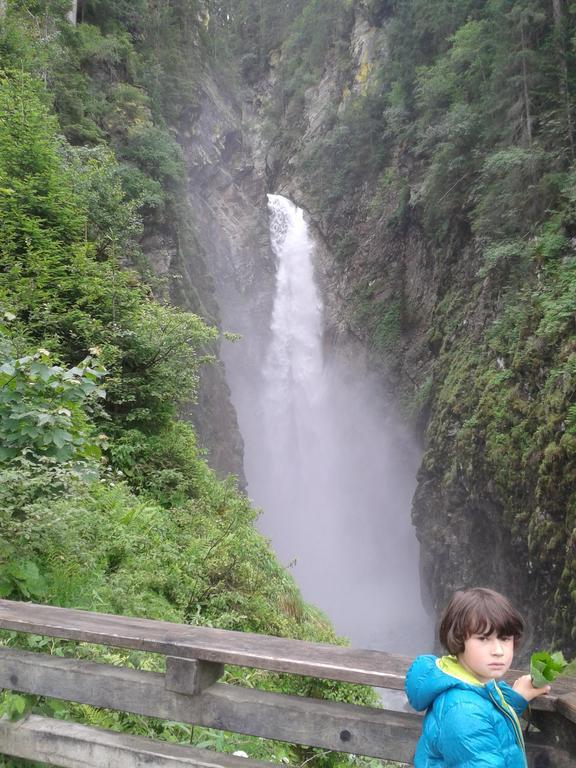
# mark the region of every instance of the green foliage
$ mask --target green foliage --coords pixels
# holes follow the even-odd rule
[[[309,149],[303,153],[299,163],[301,172],[305,174],[307,187],[319,195],[322,206],[330,207],[342,200],[343,204],[365,183],[367,178],[373,178],[383,168],[388,156],[389,148],[387,144],[388,131],[386,123],[382,118],[383,102],[376,89],[369,88],[356,98],[351,98],[346,108],[323,138],[311,144]]]
[[[45,597],[46,589],[45,583],[40,574],[37,565],[32,561],[28,560],[20,561],[11,558],[4,566],[0,579],[0,597],[5,598],[28,600],[41,600]],[[7,548],[6,549],[13,557],[15,553]]]
[[[32,15],[37,16],[45,15],[50,23],[56,20],[63,21],[65,16],[70,10],[67,0],[13,0],[13,6],[19,10],[25,10]]]
[[[5,716],[12,721],[20,719],[26,715],[28,708],[28,704],[26,698],[19,694],[9,692],[5,693],[0,704],[0,716]]]
[[[342,237],[337,244],[334,256],[340,262],[345,262],[353,256],[358,246],[358,240],[356,236],[352,231],[347,231]]]
[[[90,148],[68,146],[61,151],[67,171],[71,174],[74,195],[85,218],[85,235],[93,246],[94,254],[97,260],[117,260],[121,254],[128,263],[133,263],[138,259],[139,251],[137,241],[142,232],[142,221],[137,210],[144,204],[162,204],[164,197],[160,184],[154,182],[133,166],[120,166],[113,153],[105,147]]]
[[[541,219],[549,201],[539,181],[547,159],[542,150],[528,149],[513,146],[496,152],[487,156],[479,172],[479,178],[473,194],[478,200],[472,218],[473,228],[479,235],[493,239],[527,235],[530,231],[530,224]]]
[[[207,37],[203,4],[190,0],[164,4],[89,0],[80,7],[85,20],[75,28],[63,22],[63,4],[13,2],[0,32],[0,49],[7,68],[0,80],[0,302],[13,311],[3,315],[0,336],[0,597],[339,643],[324,616],[303,601],[294,582],[253,527],[256,513],[231,480],[221,483],[207,467],[191,427],[175,418],[180,408],[194,399],[200,366],[211,361],[216,332],[194,314],[170,307],[153,297],[153,291],[176,292],[172,286],[147,285],[139,241],[144,231],[168,233],[178,244],[175,265],[198,255],[199,247],[179,197],[183,194],[183,156],[166,123],[194,110],[200,68],[196,66]],[[12,717],[31,711],[179,742],[216,743],[227,752],[241,747],[254,758],[301,761],[313,755],[294,747],[188,727],[90,707],[5,693],[0,700],[0,712]],[[233,669],[226,671],[230,682],[299,694],[374,704],[374,693],[362,687]],[[161,671],[157,657],[4,632],[1,642],[33,650]],[[194,301],[198,286],[187,284],[186,307]],[[338,760],[319,754],[313,759],[332,764]]]
[[[104,397],[99,380],[106,371],[91,358],[87,358],[74,367],[67,369],[51,363],[49,351],[42,349],[35,353],[19,357],[14,356],[14,350],[2,336],[0,332],[0,463],[12,459],[26,451],[39,456],[51,456],[61,461],[99,456],[101,452],[91,437],[86,415],[86,402],[92,397]]]
[[[524,256],[529,253],[529,249],[524,241],[520,240],[507,240],[503,241],[498,241],[488,246],[484,250],[484,264],[478,273],[480,277],[484,277],[492,272],[497,271],[505,273],[514,265],[521,261]]]
[[[516,541],[523,541],[523,532],[529,529],[523,545],[536,578],[541,578],[542,598],[549,601],[548,612],[553,612],[558,642],[568,643],[576,629],[569,607],[576,584],[571,536],[576,520],[573,516],[576,448],[570,412],[575,378],[573,342],[574,328],[574,261],[564,227],[572,218],[572,203],[565,199],[565,208],[539,230],[531,241],[506,241],[489,246],[483,275],[485,291],[494,280],[494,290],[502,291],[502,279],[508,280],[508,294],[500,312],[474,345],[463,333],[441,348],[436,376],[438,384],[429,431],[436,455],[452,457],[447,466],[430,471],[440,471],[447,490],[466,482],[471,499],[486,492],[475,484],[490,476],[490,498],[502,507],[502,521]],[[466,303],[456,307],[448,303],[440,315],[448,328],[461,329]]]
[[[281,3],[263,3],[258,0],[226,0],[211,9],[211,22],[214,27],[214,53],[216,57],[222,47],[228,54],[233,53],[240,62],[242,74],[249,83],[253,83],[268,70],[270,54],[278,48],[289,33],[291,25],[306,3],[305,0],[285,0]]]
[[[103,117],[103,123],[107,131],[114,137],[126,141],[131,134],[152,126],[152,115],[149,97],[145,90],[128,83],[120,82],[114,84],[109,93],[106,111]]]
[[[375,298],[382,287],[384,281],[373,279],[357,294],[354,309],[354,321],[365,330],[370,346],[381,355],[392,355],[400,338],[403,320],[402,313],[402,301],[397,298],[390,298],[384,301],[381,297]]]
[[[165,129],[145,125],[131,132],[129,144],[119,150],[122,157],[133,162],[147,173],[153,179],[165,185],[170,183],[177,184],[183,181],[183,169],[182,154],[180,148]]]
[[[101,349],[103,363],[109,371],[107,409],[117,422],[159,427],[174,414],[179,402],[194,395],[199,365],[209,359],[201,350],[217,336],[196,317],[148,300],[132,275],[119,267],[120,256],[137,259],[136,239],[142,230],[137,211],[143,197],[127,200],[122,179],[131,178],[136,194],[142,177],[119,166],[109,150],[61,148],[56,136],[56,126],[40,98],[37,84],[23,75],[4,79],[0,97],[4,99],[9,118],[0,125],[0,146],[7,148],[0,162],[1,174],[10,181],[0,197],[2,209],[0,259],[4,269],[0,279],[0,293],[17,314],[19,325],[38,339],[49,339],[49,345],[59,349],[66,360],[76,364],[93,346]],[[32,421],[42,418],[42,439],[46,439],[50,427],[55,451],[71,450],[65,414],[69,408],[59,402],[64,411],[29,415]],[[163,166],[165,156],[159,153],[154,160],[165,183],[169,174],[177,172],[177,164]],[[47,387],[56,388],[56,368],[49,374],[42,370]],[[82,376],[92,375],[93,368],[84,365]],[[149,194],[155,194],[157,188],[148,185]],[[42,362],[35,360],[29,364],[38,367]],[[22,421],[28,431],[33,427]]]
[[[389,352],[393,350],[400,336],[402,321],[402,305],[400,300],[396,299],[387,305],[384,311],[380,312],[373,333],[373,343],[381,352]]]
[[[117,30],[114,34],[104,35],[97,26],[86,23],[82,23],[72,30],[67,30],[67,37],[72,51],[76,53],[81,67],[95,67],[113,69],[123,66],[130,66],[130,60],[133,56],[133,50],[129,34],[124,30]]]
[[[62,173],[58,155],[57,123],[46,107],[40,84],[23,73],[3,73],[0,79],[0,109],[4,117],[0,131],[0,179],[3,187],[0,199],[3,222],[3,249],[16,257],[24,252],[31,255],[40,250],[48,249],[54,241],[69,245],[81,231],[81,218],[71,204],[69,179]],[[18,222],[18,230],[13,222]]]
[[[116,418],[121,420],[122,425],[135,425],[153,430],[162,426],[173,416],[179,404],[194,397],[197,385],[199,366],[213,359],[202,351],[208,343],[217,337],[217,331],[207,326],[197,316],[151,301],[144,301],[116,337],[117,348],[109,347],[104,352],[104,359],[109,355],[117,363],[107,383],[111,408]]]
[[[97,340],[92,336],[107,312],[121,315],[133,303],[126,290],[127,279],[121,276],[109,280],[115,268],[113,263],[101,264],[95,260],[91,246],[86,242],[87,222],[75,190],[75,175],[62,159],[55,121],[43,103],[39,84],[22,73],[0,79],[0,104],[5,118],[0,125],[0,234],[0,298],[15,311],[29,333],[46,338],[72,333],[68,338],[70,358],[77,357]],[[124,303],[119,300],[122,295],[127,299]]]
[[[560,675],[566,673],[569,666],[561,652],[551,653],[541,651],[532,653],[530,660],[530,672],[533,685],[538,688],[542,687],[554,681]]]
[[[288,67],[293,68],[294,73],[287,76],[294,78],[298,72],[319,73],[329,51],[349,30],[353,18],[352,13],[352,4],[347,0],[339,0],[335,2],[327,0],[309,0],[303,6],[301,12],[295,19],[285,44],[284,53],[288,59]]]

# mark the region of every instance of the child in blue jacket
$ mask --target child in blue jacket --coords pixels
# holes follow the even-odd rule
[[[511,687],[501,680],[511,665],[515,646],[524,631],[524,620],[503,595],[488,589],[472,588],[454,594],[443,614],[439,631],[440,641],[450,655],[439,658],[431,655],[418,656],[407,673],[405,687],[410,704],[417,710],[427,710],[414,761],[415,768],[527,768],[524,744],[519,718],[530,700],[549,691],[550,687],[534,689],[529,675],[521,676]]]

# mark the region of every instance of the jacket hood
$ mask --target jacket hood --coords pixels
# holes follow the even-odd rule
[[[451,688],[469,689],[473,687],[483,694],[484,685],[461,666],[455,657],[451,656],[438,657],[431,655],[423,655],[416,658],[406,674],[405,689],[408,699],[412,707],[418,711],[426,710],[439,695]]]

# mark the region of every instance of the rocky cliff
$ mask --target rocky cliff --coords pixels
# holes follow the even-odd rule
[[[187,189],[191,228],[203,257],[206,273],[200,282],[192,275],[193,286],[204,285],[201,295],[209,297],[208,311],[214,315],[225,336],[219,349],[219,355],[225,367],[226,385],[219,367],[208,369],[203,378],[198,406],[193,413],[199,433],[209,448],[209,461],[214,468],[234,473],[244,485],[242,442],[236,419],[236,411],[230,400],[229,383],[242,402],[236,402],[241,412],[249,412],[253,377],[259,373],[266,347],[274,285],[275,271],[269,238],[266,193],[266,160],[260,135],[260,126],[252,111],[250,100],[242,101],[241,88],[234,84],[234,73],[222,71],[215,67],[207,67],[199,83],[198,106],[194,116],[186,115],[181,121],[178,133],[180,143],[183,148],[188,175]],[[186,269],[199,261],[193,256],[183,261]],[[206,291],[206,278],[211,285]]]
[[[574,359],[573,325],[554,323],[553,299],[562,290],[537,254],[520,270],[504,260],[492,261],[465,219],[449,223],[442,238],[432,237],[423,200],[430,173],[426,157],[409,141],[388,140],[384,162],[370,146],[371,134],[358,115],[374,97],[375,75],[388,65],[390,55],[389,14],[383,13],[377,21],[358,3],[308,85],[298,94],[286,98],[289,65],[282,50],[272,53],[265,75],[255,86],[253,101],[272,141],[258,152],[269,159],[256,170],[267,174],[270,189],[288,195],[307,210],[322,241],[321,271],[327,302],[327,341],[359,340],[397,400],[398,407],[420,435],[425,451],[412,513],[422,547],[422,576],[437,610],[457,587],[483,584],[505,591],[524,611],[539,645],[552,643],[573,651],[575,632],[574,492],[576,439],[567,419],[574,374],[569,371]],[[281,91],[285,110],[277,108]],[[361,181],[354,179],[355,168],[360,168]],[[568,247],[563,263],[573,257]]]
[[[265,349],[274,271],[268,240],[265,191],[286,194],[306,210],[318,240],[318,272],[326,303],[326,348],[347,348],[358,362],[377,371],[422,442],[424,453],[412,515],[422,547],[422,579],[437,610],[459,586],[483,584],[505,591],[522,607],[538,644],[574,649],[576,580],[574,510],[576,427],[571,399],[574,388],[574,201],[569,174],[556,172],[556,218],[546,218],[545,205],[532,195],[540,155],[530,147],[532,125],[517,119],[524,132],[510,147],[474,147],[466,104],[425,117],[424,86],[442,101],[454,65],[461,83],[470,43],[473,53],[486,19],[418,17],[421,38],[410,39],[412,20],[387,2],[356,2],[333,5],[320,2],[296,3],[294,24],[245,82],[241,88],[233,77],[205,71],[197,113],[179,129],[189,171],[189,198],[200,248],[204,250],[224,326],[245,339],[222,350],[229,376],[242,376],[243,408],[250,407],[251,371],[257,371]],[[428,66],[417,71],[419,90],[408,107],[399,62],[409,44]],[[440,38],[432,23],[451,28],[456,36]],[[484,162],[462,172],[483,151]],[[225,442],[226,425],[212,443]],[[531,220],[524,232],[513,222]],[[215,403],[222,402],[214,387],[209,387]],[[256,59],[249,50],[241,61]]]

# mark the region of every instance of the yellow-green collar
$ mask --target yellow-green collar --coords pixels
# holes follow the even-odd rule
[[[440,670],[449,675],[469,684],[479,686],[483,685],[480,681],[460,664],[455,656],[444,656],[437,659],[436,665]]]

